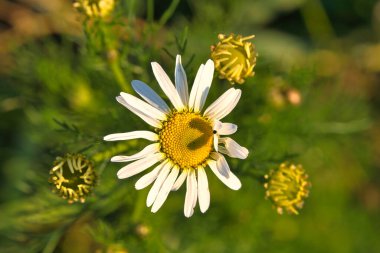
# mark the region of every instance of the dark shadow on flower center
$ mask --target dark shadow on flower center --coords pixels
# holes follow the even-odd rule
[[[193,118],[189,123],[190,128],[195,129],[201,132],[200,136],[189,143],[188,142],[187,147],[191,150],[195,150],[204,147],[209,141],[211,137],[212,139],[212,129],[209,123],[202,119],[197,118]]]

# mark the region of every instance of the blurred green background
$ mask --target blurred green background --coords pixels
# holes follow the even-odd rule
[[[380,252],[380,1],[370,0],[265,0],[208,1],[194,0],[153,1],[119,0],[111,15],[104,19],[87,17],[73,8],[71,1],[55,0],[0,0],[0,127],[1,131],[0,160],[0,252],[285,252],[324,252],[328,253],[363,252]],[[121,90],[131,92],[130,81],[138,78],[160,91],[150,68],[150,61],[159,61],[172,79],[174,72],[174,55],[181,53],[190,85],[198,67],[210,57],[210,45],[216,45],[218,33],[230,34],[257,35],[253,40],[258,54],[255,75],[239,86],[244,93],[234,112],[225,119],[238,124],[239,130],[233,137],[251,151],[247,160],[227,159],[231,167],[244,185],[237,193],[228,189],[208,171],[212,205],[204,215],[197,209],[190,219],[183,217],[184,188],[172,193],[158,213],[153,214],[144,206],[148,189],[137,192],[133,186],[139,176],[119,181],[115,175],[121,164],[109,164],[109,157],[118,154],[132,154],[144,147],[147,142],[106,143],[101,140],[107,134],[149,128],[140,119],[118,104],[114,98]],[[284,161],[302,164],[309,176],[312,186],[310,195],[299,215],[278,215],[265,196],[263,176]],[[94,161],[99,180],[85,203],[69,204],[51,191],[53,187],[48,181],[55,157],[77,152],[83,153]],[[207,105],[230,87],[229,83],[215,77]],[[289,91],[297,92],[301,99],[299,103],[289,99]]]

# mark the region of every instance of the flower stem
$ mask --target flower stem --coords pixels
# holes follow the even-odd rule
[[[143,193],[143,191],[138,191],[137,194],[137,199],[136,204],[134,210],[132,214],[131,221],[134,223],[138,223],[140,219],[144,209],[145,205],[145,197]]]
[[[117,82],[117,83],[122,90],[126,92],[131,92],[131,90],[129,86],[126,81],[125,77],[120,66],[120,60],[119,55],[117,49],[115,49],[115,41],[112,40],[112,36],[109,33],[108,27],[106,25],[101,19],[99,22],[100,32],[101,32],[105,50],[106,50],[109,66]]]
[[[154,0],[147,0],[147,21],[151,24],[153,22],[154,18]]]
[[[170,5],[166,11],[163,14],[158,22],[160,27],[164,26],[169,19],[171,17],[172,17],[180,1],[181,0],[172,0],[171,4]]]
[[[114,60],[110,61],[110,66],[113,73],[119,86],[123,91],[128,92],[130,93],[131,91],[129,85],[128,85],[120,67],[118,58]]]

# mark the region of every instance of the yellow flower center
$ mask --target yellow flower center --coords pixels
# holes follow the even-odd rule
[[[188,168],[195,168],[205,162],[211,152],[213,144],[213,130],[210,122],[199,114],[191,112],[175,112],[163,125],[163,126],[159,133],[159,137],[161,146],[161,151],[174,163],[183,169]]]

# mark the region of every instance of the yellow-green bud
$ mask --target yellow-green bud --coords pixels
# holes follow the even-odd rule
[[[266,197],[271,200],[276,209],[279,214],[283,214],[284,210],[291,214],[298,214],[298,210],[302,208],[305,198],[308,197],[309,189],[311,185],[308,180],[308,176],[305,172],[301,165],[297,165],[285,163],[282,163],[277,170],[272,170],[268,175],[264,175],[267,181],[264,185],[266,189]]]
[[[236,83],[241,84],[245,82],[245,79],[254,75],[253,69],[255,68],[257,54],[254,47],[253,43],[248,41],[254,37],[254,35],[244,37],[240,35],[231,34],[228,36],[219,33],[218,37],[219,41],[217,45],[211,47],[211,58],[214,62],[216,71],[219,73],[219,78],[223,79],[227,79],[232,84]]]
[[[68,200],[69,203],[80,201],[83,203],[85,199],[90,193],[96,182],[97,177],[94,170],[93,165],[86,157],[80,154],[68,154],[63,157],[58,157],[54,163],[54,167],[50,171],[50,177],[49,181],[55,186],[54,190],[57,194],[63,198]]]

